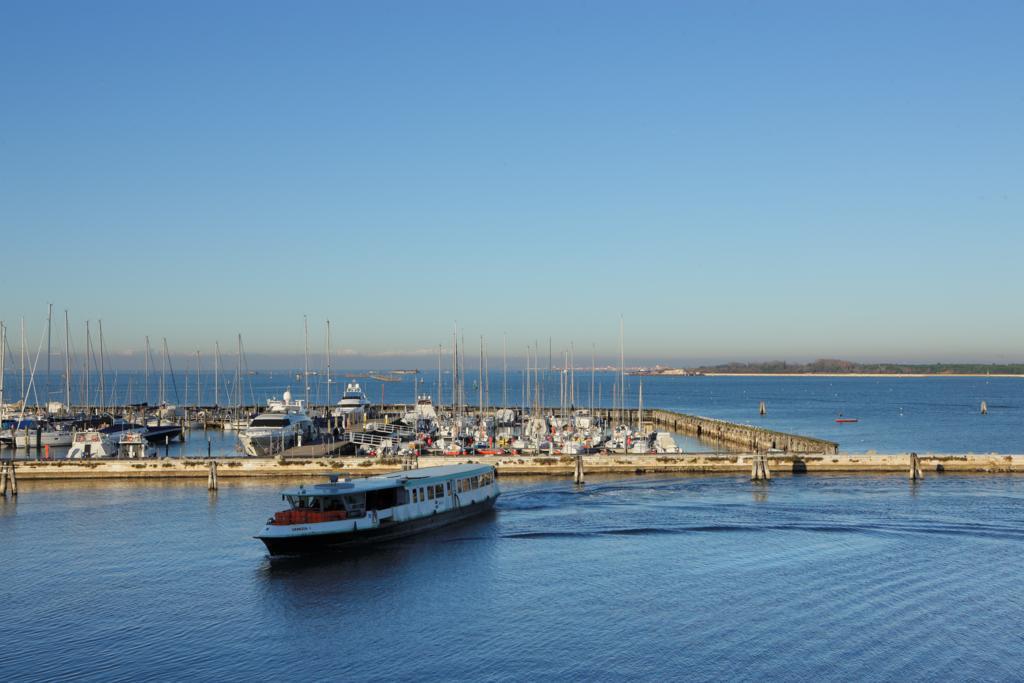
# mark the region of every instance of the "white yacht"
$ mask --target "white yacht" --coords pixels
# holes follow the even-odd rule
[[[432,403],[432,398],[428,395],[418,395],[416,404],[413,409],[405,414],[402,419],[404,423],[414,429],[419,433],[426,433],[431,434],[437,431],[438,416],[436,410]]]
[[[342,417],[349,421],[361,419],[370,405],[369,400],[358,382],[349,382],[341,399],[331,413],[333,417]]]
[[[290,390],[286,390],[283,395],[283,400],[267,399],[268,410],[256,416],[238,436],[246,455],[261,457],[275,454],[297,445],[313,443],[319,436],[319,430],[305,411],[302,400],[293,401]]]
[[[66,447],[72,445],[73,433],[70,424],[64,423],[55,423],[39,422],[30,427],[13,430],[13,442],[15,447],[20,449],[49,447]]]
[[[284,491],[282,497],[289,505],[288,509],[275,514],[256,537],[264,543],[271,555],[290,555],[346,549],[395,539],[447,525],[491,509],[500,493],[495,478],[495,467],[479,464],[462,464],[410,470],[356,480],[340,480],[332,475],[330,483],[306,486]]]
[[[108,427],[101,429],[93,428],[74,432],[72,445],[67,457],[73,459],[107,458],[116,456],[118,452],[121,433],[126,430]]]

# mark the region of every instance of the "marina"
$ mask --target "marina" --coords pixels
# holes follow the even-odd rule
[[[1020,184],[1024,2],[985,3],[568,3],[140,2],[6,2],[0,27],[4,68],[0,336],[0,683],[256,682],[539,683],[1024,681],[1020,627],[1024,604],[1024,319],[1017,315],[1024,198]]]

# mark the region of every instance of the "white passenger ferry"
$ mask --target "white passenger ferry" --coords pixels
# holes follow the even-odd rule
[[[289,509],[276,513],[256,538],[263,541],[271,555],[289,555],[337,550],[390,540],[433,529],[461,520],[491,509],[500,493],[492,465],[460,464],[410,470],[355,480],[338,481],[334,476],[330,482],[284,491],[281,497],[289,503]]]

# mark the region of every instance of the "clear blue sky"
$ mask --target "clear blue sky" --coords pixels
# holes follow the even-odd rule
[[[619,314],[625,316],[629,357],[667,362],[830,357],[907,360],[1024,358],[1024,321],[1019,302],[1024,224],[1024,2],[1006,2],[17,2],[0,7],[0,315],[11,327],[24,315],[37,333],[48,301],[70,311],[75,326],[101,317],[113,351],[138,350],[146,333],[181,351],[228,343],[239,330],[254,353],[301,353],[303,313],[322,346],[322,319],[332,318],[335,346],[359,354],[401,354],[447,342],[453,320],[499,349],[503,331],[517,351],[534,339],[616,354]]]

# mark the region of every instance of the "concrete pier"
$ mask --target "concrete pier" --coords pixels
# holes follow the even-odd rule
[[[827,455],[759,454],[733,454],[717,455],[708,453],[677,455],[629,454],[589,455],[579,456],[587,475],[608,474],[614,475],[672,473],[741,475],[750,474],[754,458],[760,456],[775,478],[789,474],[891,474],[906,476],[908,471],[908,453],[880,455],[850,454]],[[18,461],[17,474],[21,483],[45,480],[107,479],[158,479],[187,478],[210,481],[210,465],[207,459],[168,458],[141,460],[94,460]],[[317,477],[340,472],[352,477],[398,471],[404,467],[401,461],[359,457],[295,459],[284,461],[274,458],[217,458],[217,480],[239,478]],[[415,463],[420,467],[462,463],[483,463],[495,465],[501,476],[520,475],[549,475],[573,479],[577,466],[577,456],[420,456]],[[970,454],[926,454],[917,456],[919,471],[940,472],[947,474],[1005,474],[1024,473],[1024,455]]]

